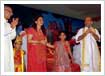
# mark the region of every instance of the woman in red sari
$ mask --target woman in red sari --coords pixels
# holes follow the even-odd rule
[[[28,56],[27,71],[28,72],[46,72],[47,71],[46,66],[46,45],[47,41],[45,33],[45,30],[43,25],[44,21],[43,23],[43,17],[42,16],[38,16],[34,19],[34,23],[31,28],[28,29],[28,55],[26,56]]]

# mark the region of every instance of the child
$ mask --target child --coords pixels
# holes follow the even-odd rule
[[[21,48],[22,42],[22,38],[19,36],[17,36],[14,44],[14,50],[13,48],[14,52],[14,60],[15,72],[24,72],[24,54],[25,54],[23,50]]]
[[[71,71],[70,62],[72,61],[73,63],[73,57],[71,51],[70,46],[67,40],[66,39],[66,35],[64,31],[61,31],[59,34],[59,41],[57,41],[54,43],[54,47],[53,45],[50,45],[50,47],[55,49],[55,67],[54,71],[59,72]],[[69,59],[69,55],[71,58],[72,59]],[[47,45],[48,45],[48,44],[47,43]]]

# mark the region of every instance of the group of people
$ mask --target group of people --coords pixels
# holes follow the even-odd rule
[[[19,36],[16,36],[16,26],[18,23],[19,19],[17,18],[13,19],[11,23],[8,23],[8,20],[13,14],[11,7],[7,6],[4,6],[4,20],[5,18],[4,27],[5,25],[4,32],[4,42],[5,46],[4,57],[4,71],[7,72],[24,72],[24,69],[26,69],[26,72],[47,72],[47,51],[45,51],[49,48],[54,49],[54,61],[55,59],[54,66],[55,67],[54,70],[56,72],[64,72],[66,71],[71,72],[73,67],[70,66],[71,62],[74,63],[75,63],[75,58],[72,54],[69,41],[66,40],[67,36],[65,32],[66,31],[60,31],[57,37],[60,39],[52,44],[49,42],[48,41],[46,33],[46,28],[45,30],[44,25],[43,16],[37,16],[35,17],[33,22],[32,27],[28,28],[26,31],[22,31]],[[96,72],[100,71],[100,66],[101,68],[100,61],[100,56],[96,41],[100,41],[100,36],[98,32],[95,28],[92,27],[93,22],[91,17],[86,17],[85,20],[85,26],[79,30],[77,34],[75,36],[75,41],[81,45],[80,48],[79,53],[80,51],[80,63],[76,63],[80,65],[81,69],[81,71],[92,72]],[[12,40],[15,39],[15,40],[12,46]],[[25,41],[23,37],[27,38],[26,39]]]

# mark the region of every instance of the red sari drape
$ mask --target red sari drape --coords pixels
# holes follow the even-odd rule
[[[46,68],[46,46],[45,46],[41,44],[36,44],[28,43],[28,54],[27,52],[28,56],[27,54],[28,58],[27,68],[27,72],[46,72],[47,71]],[[32,40],[44,40],[45,38],[45,34],[44,36],[43,32],[38,32],[33,28],[29,28],[27,33],[29,34],[27,35],[32,35],[33,36]]]

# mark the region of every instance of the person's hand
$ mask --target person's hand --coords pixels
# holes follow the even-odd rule
[[[55,46],[50,43],[46,43],[46,46],[52,49],[55,49]]]
[[[46,45],[47,42],[45,40],[41,40],[40,43],[44,45]]]
[[[54,55],[53,49],[49,48],[48,47],[49,54]]]
[[[13,18],[11,23],[11,27],[14,28],[16,27],[19,21],[19,18]]]
[[[93,29],[91,26],[90,31],[90,33],[93,33],[91,34],[95,33],[94,27]]]
[[[86,34],[90,33],[90,29],[87,29],[85,33]]]

